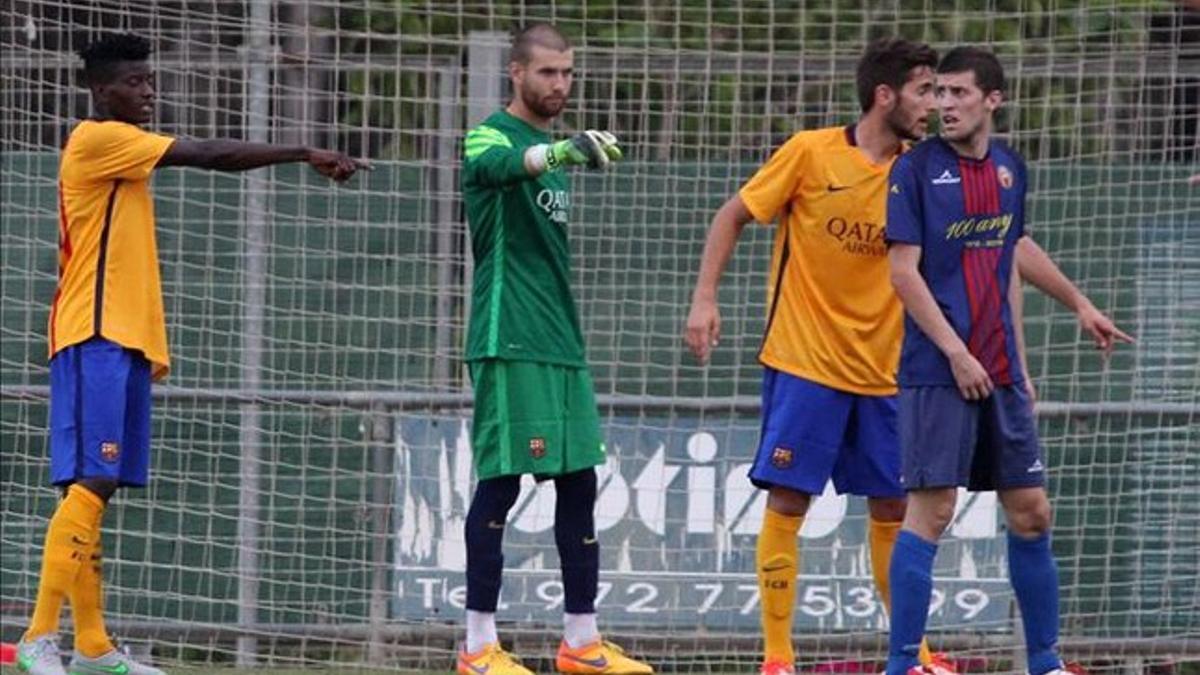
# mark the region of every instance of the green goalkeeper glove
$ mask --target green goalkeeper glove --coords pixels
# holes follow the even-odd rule
[[[540,173],[547,170],[556,170],[571,165],[584,165],[592,169],[603,169],[611,162],[622,159],[623,154],[614,135],[606,131],[588,130],[552,144],[531,147],[526,153],[526,165],[533,173]]]

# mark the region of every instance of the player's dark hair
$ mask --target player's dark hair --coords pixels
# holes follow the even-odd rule
[[[880,85],[886,85],[898,92],[908,80],[912,69],[921,66],[926,66],[932,69],[936,67],[938,62],[938,53],[927,44],[914,42],[901,37],[884,37],[870,43],[858,62],[856,74],[857,93],[862,111],[866,113],[873,107],[876,88]]]
[[[552,24],[543,22],[536,22],[524,26],[514,34],[511,46],[510,61],[523,64],[527,64],[532,56],[532,50],[535,45],[560,52],[568,51],[572,46],[568,39]]]
[[[992,52],[981,48],[968,46],[960,46],[949,51],[942,59],[937,68],[938,74],[973,72],[976,83],[985,96],[994,91],[1005,92],[1006,88],[1005,76],[1000,62]]]
[[[129,33],[116,33],[106,35],[82,48],[78,53],[84,62],[83,75],[85,83],[89,86],[111,82],[117,72],[116,67],[119,63],[132,61],[138,62],[147,60],[152,50],[150,41],[142,37]]]

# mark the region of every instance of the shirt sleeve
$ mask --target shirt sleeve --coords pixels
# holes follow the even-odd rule
[[[741,189],[738,194],[756,221],[763,224],[771,222],[793,196],[806,168],[810,153],[808,141],[803,133],[798,133],[781,146]]]
[[[515,183],[532,178],[524,165],[525,148],[514,147],[512,141],[500,131],[486,125],[481,125],[469,131],[464,142],[464,180],[488,187],[497,187]]]
[[[894,163],[889,176],[888,186],[885,237],[888,243],[905,243],[919,246],[923,244],[923,213],[918,185],[909,155],[903,155]]]
[[[147,180],[158,162],[175,140],[173,137],[146,131],[134,125],[121,122],[100,122],[86,126],[81,134],[73,135],[70,141],[70,151],[77,163],[75,167],[81,177],[90,180],[108,180],[119,179],[135,181]]]

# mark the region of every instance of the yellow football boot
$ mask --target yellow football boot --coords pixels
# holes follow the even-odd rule
[[[611,675],[652,675],[653,669],[648,665],[628,657],[620,647],[608,641],[599,640],[572,650],[564,640],[560,645],[555,663],[559,672],[580,675],[606,674]]]
[[[532,671],[522,665],[519,659],[503,649],[497,641],[486,645],[474,654],[465,653],[465,646],[459,650],[457,658],[457,675],[533,675]]]

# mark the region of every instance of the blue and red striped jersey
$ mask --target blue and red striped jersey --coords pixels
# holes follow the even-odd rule
[[[944,315],[997,385],[1012,384],[1023,380],[1008,297],[1016,243],[1024,233],[1024,211],[1027,182],[1025,165],[1019,155],[999,140],[992,140],[984,159],[962,158],[945,140],[934,138],[924,141],[895,161],[889,180],[886,228],[886,241],[921,246],[920,272]],[[907,314],[898,380],[901,386],[955,385],[948,359]]]

